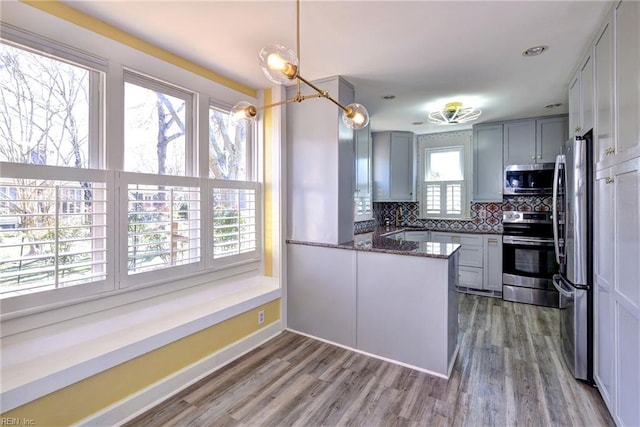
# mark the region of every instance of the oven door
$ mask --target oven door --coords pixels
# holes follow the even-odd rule
[[[558,270],[558,265],[555,258],[554,244],[553,239],[547,238],[503,236],[503,284],[549,290],[555,290],[552,283],[552,277]]]

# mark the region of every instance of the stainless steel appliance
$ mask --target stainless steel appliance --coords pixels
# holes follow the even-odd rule
[[[593,341],[593,309],[592,286],[593,269],[592,244],[593,229],[592,206],[592,185],[593,181],[592,160],[592,131],[583,136],[569,139],[563,147],[563,154],[559,155],[556,161],[554,177],[553,206],[553,225],[556,259],[560,266],[560,273],[553,276],[553,283],[560,294],[560,335],[564,359],[575,378],[593,382]]]
[[[551,212],[522,212],[508,211],[503,213],[503,300],[547,306],[558,307],[559,301],[558,291],[554,287],[552,281],[553,275],[559,271],[555,256]]]
[[[540,164],[508,165],[505,169],[504,176],[504,195],[551,195],[553,186],[554,163],[542,163]]]

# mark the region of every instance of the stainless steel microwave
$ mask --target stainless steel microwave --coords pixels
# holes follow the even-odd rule
[[[554,163],[542,163],[540,164],[508,165],[505,169],[504,174],[504,195],[551,195],[553,187]]]

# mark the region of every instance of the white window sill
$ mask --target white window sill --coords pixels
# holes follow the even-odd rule
[[[281,291],[278,279],[262,276],[236,277],[188,288],[28,331],[3,338],[1,346],[1,381],[0,412],[4,412],[113,367],[119,364],[281,297]]]

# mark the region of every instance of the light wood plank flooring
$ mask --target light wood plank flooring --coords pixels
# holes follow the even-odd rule
[[[127,426],[189,425],[194,426],[304,426],[327,425],[388,426],[394,425],[553,426],[605,426],[614,425],[596,389],[573,379],[563,363],[558,346],[558,310],[508,302],[488,297],[460,294],[460,351],[449,381],[352,352],[289,332],[284,333],[129,422]]]

